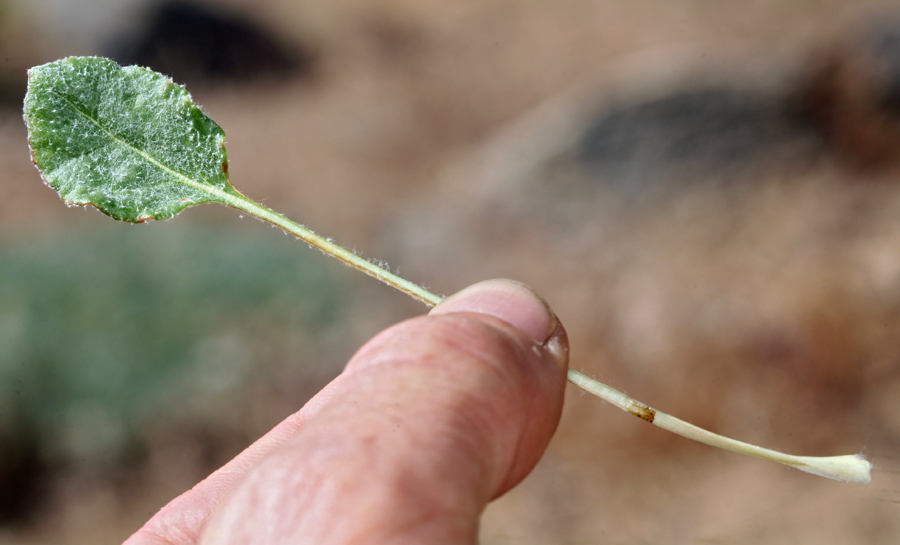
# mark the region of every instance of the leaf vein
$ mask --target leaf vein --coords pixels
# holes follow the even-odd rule
[[[155,157],[124,139],[116,135],[96,119],[81,109],[67,97],[58,93],[52,92],[57,96],[67,103],[74,111],[88,121],[92,123],[108,136],[112,140],[132,151],[152,165],[156,166],[179,181],[184,184],[222,199],[227,199],[227,193],[223,192],[209,182],[205,183],[195,180],[175,170],[162,162]]]

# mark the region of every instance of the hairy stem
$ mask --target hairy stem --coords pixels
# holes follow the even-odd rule
[[[603,383],[597,381],[573,369],[569,369],[567,378],[571,383],[627,412],[662,428],[687,438],[730,451],[778,462],[820,476],[841,481],[866,484],[871,481],[871,463],[858,455],[823,457],[794,456],[728,438],[700,428],[652,408]],[[298,224],[242,195],[219,194],[229,204],[278,227],[348,265],[369,275],[405,293],[431,307],[441,302],[442,298],[341,247]]]
[[[415,284],[406,280],[379,266],[366,260],[310,230],[259,204],[244,195],[237,197],[221,195],[221,198],[227,200],[229,205],[242,210],[272,224],[297,237],[310,245],[335,258],[347,265],[375,278],[392,287],[431,307],[441,302],[442,298]]]

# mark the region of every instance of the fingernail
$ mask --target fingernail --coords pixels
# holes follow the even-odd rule
[[[515,327],[528,334],[538,342],[542,344],[546,342],[556,329],[557,323],[555,316],[547,303],[529,287],[519,282],[505,279],[495,279],[474,284],[447,298],[433,309],[429,314],[442,314],[458,312],[473,312],[487,314],[505,321]]]

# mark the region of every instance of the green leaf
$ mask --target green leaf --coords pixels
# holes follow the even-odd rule
[[[92,57],[71,57],[32,68],[28,73],[28,89],[23,108],[33,160],[46,182],[70,205],[92,205],[113,218],[130,222],[169,218],[191,205],[210,202],[230,204],[238,194],[229,181],[224,131],[202,112],[185,89],[158,73],[136,66],[122,67],[107,59]]]
[[[223,129],[202,113],[185,90],[160,74],[136,66],[122,67],[107,59],[92,57],[71,57],[30,69],[24,109],[33,160],[45,180],[70,205],[92,205],[113,218],[137,223],[152,219],[167,219],[193,204],[216,202],[242,210],[276,226],[345,263],[432,306],[441,301],[440,297],[366,260],[325,238],[246,197],[230,184]]]

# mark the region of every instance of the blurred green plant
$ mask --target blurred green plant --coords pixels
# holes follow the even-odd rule
[[[47,240],[0,243],[0,464],[15,465],[14,454],[25,443],[39,447],[43,463],[101,464],[116,460],[133,443],[142,425],[188,412],[203,400],[235,394],[254,375],[265,372],[265,361],[259,361],[260,337],[266,342],[279,335],[287,339],[304,331],[311,337],[322,333],[341,313],[340,279],[314,256],[297,250],[292,239],[204,227],[187,224],[124,229],[117,225],[85,232],[73,232]]]

